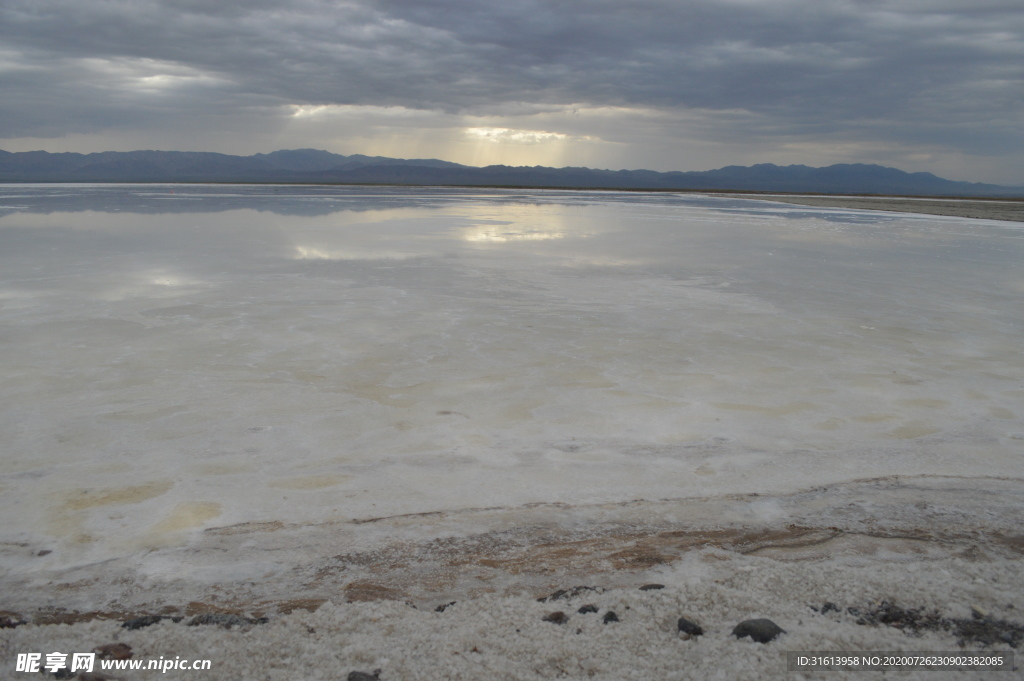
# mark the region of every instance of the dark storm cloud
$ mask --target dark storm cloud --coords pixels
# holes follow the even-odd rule
[[[752,113],[740,127],[723,124],[712,136],[834,135],[868,139],[910,139],[991,154],[1022,140],[1021,107],[1024,93],[1024,14],[1019,1],[882,0],[593,0],[586,2],[454,0],[328,2],[308,0],[215,3],[196,0],[6,0],[0,3],[0,136],[54,136],[185,118],[203,126],[232,115],[281,116],[285,104],[393,105],[453,113],[498,114],[511,108],[540,110],[573,104],[673,110],[737,110]]]

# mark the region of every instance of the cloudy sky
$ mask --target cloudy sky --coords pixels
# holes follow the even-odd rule
[[[873,162],[960,179],[1024,185],[1024,3],[1017,0],[111,0],[0,0],[0,148],[10,151],[205,150],[242,154],[302,147],[402,157],[433,157],[465,163],[700,170],[731,164]]]

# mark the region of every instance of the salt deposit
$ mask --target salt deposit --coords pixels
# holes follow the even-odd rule
[[[257,679],[344,679],[351,671],[380,672],[381,681],[576,679],[756,680],[769,678],[812,679],[823,674],[787,672],[785,651],[958,651],[956,635],[943,629],[906,633],[891,626],[860,624],[849,608],[869,609],[881,596],[970,620],[970,608],[950,603],[971,603],[994,619],[1020,616],[1008,598],[1020,603],[1021,562],[991,564],[955,558],[913,565],[913,579],[907,579],[907,564],[853,566],[834,563],[786,563],[754,557],[725,561],[706,551],[659,575],[666,588],[654,591],[627,589],[598,590],[543,603],[524,597],[485,595],[436,611],[397,602],[324,604],[316,613],[298,611],[265,624],[233,627],[188,626],[168,620],[133,632],[114,622],[95,621],[73,626],[21,626],[0,636],[0,655],[11,661],[16,652],[88,651],[115,642],[128,644],[135,660],[211,660],[210,671],[130,672],[133,679],[252,678]],[[1014,671],[940,671],[923,669],[868,673],[880,678],[941,679],[1022,678]],[[754,617],[769,617],[787,632],[765,645],[730,635],[737,622]],[[698,621],[705,633],[692,639],[679,632],[676,620],[683,615]],[[866,673],[834,671],[827,678],[860,679]],[[568,613],[564,625],[544,620],[553,610]],[[968,641],[963,653],[993,650]],[[577,613],[587,603],[596,606],[597,613]],[[618,621],[603,623],[607,612],[616,612]],[[7,667],[11,678],[30,678]],[[839,608],[822,613],[824,602]]]
[[[807,565],[826,559],[858,581],[856,599],[883,598],[905,563],[947,572],[920,595],[924,604],[979,569],[1018,575],[1024,484],[1024,271],[1024,229],[1015,223],[813,207],[714,197],[587,192],[299,187],[6,185],[0,189],[0,428],[5,446],[0,477],[0,610],[41,615],[47,608],[106,616],[212,607],[276,615],[266,634],[378,618],[401,632],[407,662],[385,663],[381,640],[343,660],[402,671],[392,678],[446,678],[410,668],[435,624],[431,613],[408,614],[403,599],[424,607],[470,596],[487,599],[476,610],[532,619],[531,597],[579,577],[616,590],[664,580],[668,593],[642,596],[682,603],[698,596],[689,569],[710,585],[716,554],[727,573],[753,562],[782,581],[825,584]],[[746,611],[776,619],[800,645],[883,645],[880,638],[798,638],[812,588],[796,585],[760,610],[737,601],[701,611],[719,633]],[[508,679],[540,665],[554,675],[536,650],[519,659],[501,634]],[[692,654],[645,663],[638,652],[623,656],[642,679]],[[1018,586],[982,597],[991,607],[1022,606]],[[287,602],[336,603],[314,614],[281,616]],[[724,637],[699,649],[711,659],[736,642]],[[362,598],[398,598],[392,605],[344,606]],[[629,678],[609,661],[594,678]],[[202,645],[184,627],[172,647]],[[76,624],[86,638],[115,624]],[[461,563],[444,552],[447,545],[472,557]],[[11,636],[44,636],[21,626]],[[581,659],[601,656],[584,645]]]

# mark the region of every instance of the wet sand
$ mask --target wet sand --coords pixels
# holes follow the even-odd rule
[[[746,196],[762,200],[798,205],[901,212],[995,220],[1024,222],[1024,199],[960,199],[892,197],[816,196],[780,195],[770,194],[742,195],[728,194],[733,197]]]

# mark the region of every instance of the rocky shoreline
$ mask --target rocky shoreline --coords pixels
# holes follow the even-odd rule
[[[838,561],[788,563],[767,558],[723,556],[709,548],[682,566],[658,572],[662,581],[633,588],[569,587],[541,597],[486,595],[427,609],[398,601],[324,603],[316,608],[265,618],[209,613],[190,618],[149,616],[121,621],[96,619],[71,625],[39,625],[0,620],[0,648],[5,665],[10,668],[19,652],[96,652],[99,659],[133,660],[208,659],[212,666],[206,678],[397,680],[438,679],[613,679],[632,678],[707,679],[722,671],[728,679],[805,678],[786,671],[787,651],[992,652],[1018,652],[1024,639],[1021,561],[978,562],[961,559],[874,562],[858,566]],[[193,670],[167,672],[143,669],[127,675],[114,671],[71,674],[58,671],[55,678],[102,679],[203,678]],[[986,678],[985,672],[920,669],[883,672],[883,678]],[[834,671],[834,678],[857,678],[855,671]]]

